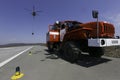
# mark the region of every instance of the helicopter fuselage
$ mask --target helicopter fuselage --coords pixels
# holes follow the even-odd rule
[[[32,13],[33,16],[36,16],[36,12],[34,10]]]

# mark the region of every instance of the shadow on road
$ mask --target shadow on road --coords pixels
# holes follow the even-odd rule
[[[79,65],[87,68],[90,67],[98,65],[104,63],[106,63],[113,60],[106,58],[100,58],[92,57],[86,54],[82,54],[76,62],[72,63],[73,64]],[[50,52],[46,49],[45,51],[49,52],[44,54],[47,55],[46,59],[47,58],[52,59],[56,59],[60,58],[68,62],[70,61],[67,61],[62,55],[54,53],[55,52]],[[48,55],[49,55],[50,56],[48,56]],[[70,62],[70,63],[71,63],[72,62]]]
[[[77,62],[76,63],[76,64],[84,67],[88,67],[86,68],[90,67],[104,63],[106,63],[110,61],[111,61],[111,59],[103,58],[98,58],[89,56],[89,55],[84,54],[82,55],[81,56]]]

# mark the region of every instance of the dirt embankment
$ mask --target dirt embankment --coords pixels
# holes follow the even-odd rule
[[[103,55],[111,57],[120,58],[120,46],[115,46],[113,47],[108,47],[104,48],[104,50],[105,54]]]

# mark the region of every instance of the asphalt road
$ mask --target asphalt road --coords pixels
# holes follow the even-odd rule
[[[17,57],[12,60],[4,65],[0,67],[0,80],[10,80],[11,77],[15,72],[16,67],[19,66],[21,70],[21,73],[24,73],[24,76],[20,79],[18,80],[120,80],[120,59],[118,58],[102,57],[104,58],[92,58],[86,55],[83,55],[82,58],[75,63],[73,64],[65,60],[54,55],[50,55],[46,47],[42,46],[33,46],[33,48],[29,50],[24,52]],[[21,47],[17,47],[2,49],[0,47],[0,62],[2,63],[4,60],[13,56],[31,47],[31,46],[25,46]],[[5,55],[9,55],[6,58]],[[1,56],[3,56],[4,54],[4,57]]]

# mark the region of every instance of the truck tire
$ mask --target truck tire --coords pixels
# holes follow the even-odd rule
[[[63,54],[66,60],[67,60],[73,63],[74,62],[77,60],[78,60],[79,54],[81,54],[80,50],[79,50],[74,42],[70,41],[68,43],[67,41],[64,45],[63,50],[64,53]]]
[[[51,53],[53,50],[53,45],[52,44],[48,44],[48,49]]]
[[[104,56],[104,52],[102,48],[98,47],[90,47],[89,50],[89,54],[91,57],[95,57],[100,58],[103,54]]]

